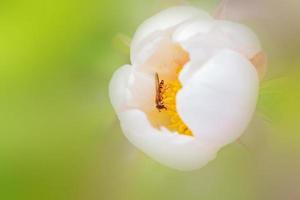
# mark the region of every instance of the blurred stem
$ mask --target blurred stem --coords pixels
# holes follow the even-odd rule
[[[120,52],[124,54],[128,55],[130,54],[130,50],[131,38],[128,36],[122,33],[118,33],[118,35],[117,33],[113,39],[113,46]]]

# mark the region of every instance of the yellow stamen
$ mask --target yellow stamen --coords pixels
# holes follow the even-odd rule
[[[176,105],[176,96],[177,92],[181,89],[182,86],[178,78],[176,80],[169,82],[166,83],[166,85],[165,89],[162,94],[164,104],[167,109],[168,110],[163,110],[163,113],[166,113],[170,120],[169,121],[167,125],[166,123],[166,127],[173,131],[176,131],[181,134],[188,135],[192,136],[192,132],[182,120],[178,114],[177,112]],[[181,66],[177,71],[177,78],[179,73],[182,68]]]

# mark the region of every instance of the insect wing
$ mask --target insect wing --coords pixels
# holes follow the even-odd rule
[[[156,105],[159,103],[159,94],[160,96],[159,92],[160,93],[159,89],[160,91],[159,87],[160,87],[158,74],[156,72],[155,74],[155,84],[156,94],[155,97],[156,95],[155,99]]]

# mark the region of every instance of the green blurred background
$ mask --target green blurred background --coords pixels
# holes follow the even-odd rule
[[[108,98],[108,84],[113,72],[120,66],[129,62],[129,52],[124,40],[132,35],[139,24],[154,13],[171,5],[178,5],[181,1],[171,0],[41,0],[0,0],[0,200],[141,200],[160,199],[167,200],[198,199],[209,200],[300,199],[300,166],[299,91],[300,77],[298,72],[299,64],[300,30],[298,10],[300,6],[298,1],[265,1],[268,8],[267,17],[258,18],[246,17],[244,21],[256,31],[269,57],[269,69],[267,77],[262,83],[261,92],[257,112],[249,128],[242,139],[242,144],[232,144],[224,148],[216,159],[203,168],[192,172],[180,172],[162,166],[135,149],[123,136]],[[211,12],[219,1],[194,0],[189,3]],[[239,10],[247,9],[247,1],[243,1]]]

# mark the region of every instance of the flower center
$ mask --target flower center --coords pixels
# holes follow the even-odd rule
[[[177,111],[176,105],[176,97],[177,93],[182,87],[182,86],[178,78],[178,76],[184,65],[190,60],[189,55],[179,44],[175,43],[168,38],[162,42],[160,47],[155,52],[147,61],[143,66],[145,70],[148,69],[147,72],[153,74],[154,76],[155,85],[154,92],[156,92],[155,97],[153,100],[153,107],[149,108],[146,112],[149,120],[153,126],[158,129],[161,127],[164,127],[170,130],[170,131],[189,136],[192,136],[192,132],[183,121],[179,115]]]
[[[178,114],[177,112],[176,105],[176,96],[177,92],[181,89],[182,85],[178,79],[178,75],[182,68],[183,67],[179,67],[176,71],[177,76],[177,79],[172,81],[166,82],[161,92],[161,101],[165,107],[167,109],[163,109],[159,110],[162,114],[166,115],[169,119],[166,124],[164,124],[166,127],[172,131],[176,131],[180,134],[182,134],[192,136],[192,132],[182,120]]]

